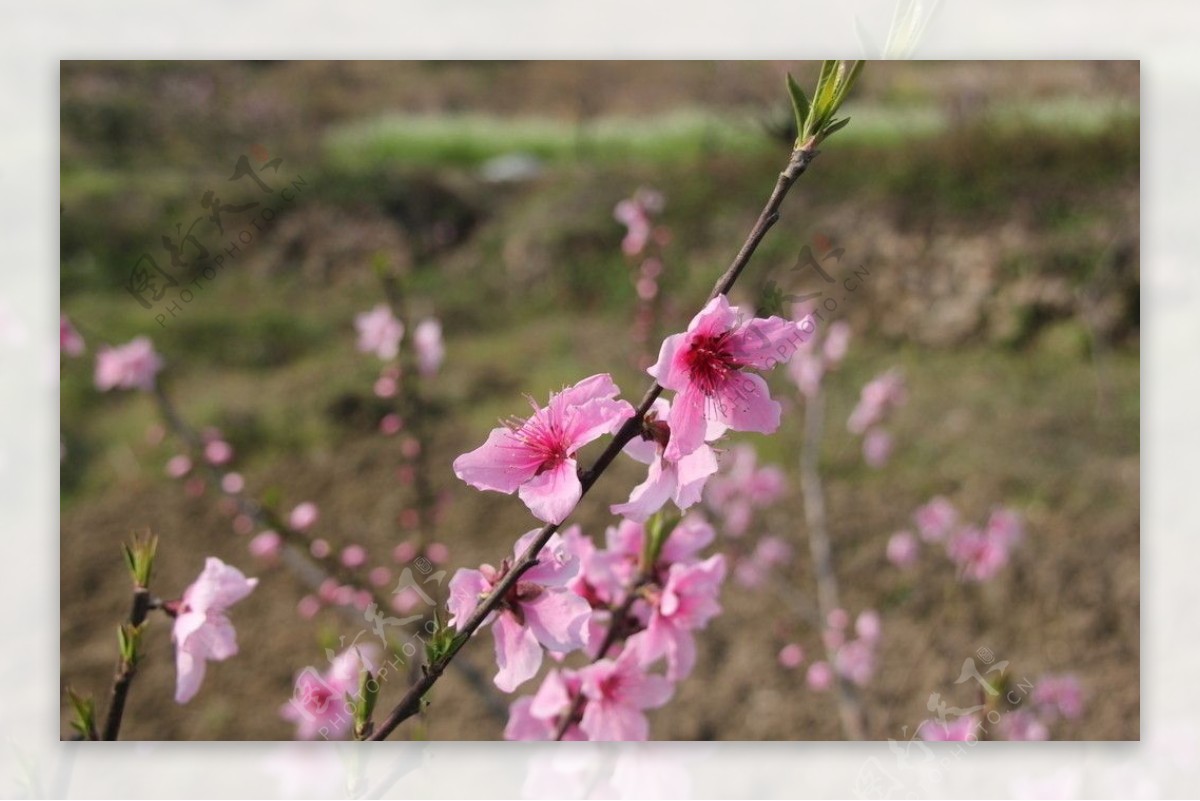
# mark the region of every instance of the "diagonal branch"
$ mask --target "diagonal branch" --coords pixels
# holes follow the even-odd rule
[[[525,572],[537,564],[537,555],[560,526],[549,523],[542,529],[506,575],[480,603],[463,625],[449,650],[426,667],[424,676],[414,683],[372,735],[371,740],[385,740],[400,723],[420,711],[423,699],[464,644],[470,639]],[[728,293],[750,260],[763,238],[779,218],[779,208],[792,185],[805,171],[818,152],[811,146],[792,150],[788,163],[779,176],[771,195],[744,243],[728,269],[715,284],[709,299]],[[626,421],[591,467],[580,475],[582,499],[625,446],[641,431],[643,418],[664,389],[656,382],[647,389],[633,416]]]

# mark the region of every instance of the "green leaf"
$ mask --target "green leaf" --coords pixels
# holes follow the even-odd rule
[[[824,129],[823,136],[827,137],[839,130],[841,130],[850,120],[849,116],[843,119],[831,121]]]
[[[792,103],[797,129],[797,138],[803,138],[805,133],[811,108],[808,98],[790,73],[787,76],[787,84]]]
[[[71,725],[84,739],[94,740],[98,739],[95,722],[95,704],[91,698],[78,695],[74,690],[69,687],[66,690],[67,697],[72,709]]]

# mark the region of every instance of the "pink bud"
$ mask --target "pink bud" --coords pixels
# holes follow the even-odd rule
[[[410,586],[406,586],[392,596],[391,604],[394,610],[402,614],[406,613],[413,609],[421,599],[419,594]]]
[[[311,502],[303,502],[292,509],[289,518],[289,527],[297,531],[305,531],[317,522],[319,515],[319,511],[317,505]]]
[[[431,542],[425,550],[425,554],[429,560],[436,564],[443,564],[448,560],[449,554],[449,550],[445,544],[438,542]]]
[[[169,459],[166,466],[166,472],[169,477],[179,479],[187,475],[192,470],[192,463],[190,458],[182,453]]]
[[[316,597],[312,595],[306,595],[300,599],[297,605],[297,612],[300,617],[304,619],[309,620],[316,616],[320,610],[321,606],[320,600]]]
[[[367,556],[365,549],[360,545],[355,544],[345,547],[341,554],[342,563],[347,567],[352,568],[356,568],[361,566],[366,562]]]
[[[886,431],[880,428],[873,428],[867,431],[863,441],[863,449],[864,459],[870,467],[879,468],[885,465],[889,459],[893,449],[893,441],[891,435]]]
[[[843,630],[848,627],[850,619],[846,610],[841,608],[835,608],[828,613],[827,619],[827,623],[832,629]]]
[[[916,563],[919,553],[919,543],[912,533],[908,531],[900,531],[895,533],[889,538],[886,551],[889,562],[898,567],[906,569],[911,567]]]
[[[206,443],[204,450],[205,459],[211,464],[217,466],[224,465],[233,459],[233,447],[223,440],[219,439],[215,439]]]
[[[881,620],[877,611],[868,609],[860,613],[855,624],[855,630],[858,636],[864,641],[868,643],[873,644],[877,642],[881,634]]]
[[[372,569],[368,575],[369,580],[372,585],[379,587],[385,586],[390,582],[392,574],[390,569],[384,566],[380,566]]]
[[[392,556],[394,563],[401,564],[407,563],[413,560],[417,553],[416,544],[411,540],[398,544],[393,550]]]
[[[329,556],[331,552],[331,546],[325,539],[314,539],[310,545],[310,553],[316,558],[323,559]]]
[[[245,484],[243,476],[235,471],[224,475],[221,480],[221,484],[223,491],[229,494],[239,494],[244,488]]]
[[[794,643],[789,643],[782,648],[778,655],[778,661],[784,667],[790,669],[794,669],[800,666],[804,660],[804,655],[802,647],[798,644]]]
[[[817,692],[822,692],[827,690],[832,686],[833,680],[833,672],[829,664],[823,660],[812,663],[809,667],[806,674],[806,682],[809,688]]]
[[[376,380],[374,387],[374,391],[377,396],[381,398],[391,398],[395,396],[397,392],[397,381],[387,376],[382,376]]]
[[[249,552],[254,556],[268,563],[276,562],[282,547],[282,539],[278,533],[271,530],[262,532],[251,539],[248,545]]]
[[[389,413],[382,418],[380,422],[380,430],[384,435],[391,436],[399,432],[402,427],[402,422],[400,417],[394,413]]]
[[[326,603],[334,603],[338,586],[336,580],[330,578],[322,581],[318,588],[317,593],[320,600]]]

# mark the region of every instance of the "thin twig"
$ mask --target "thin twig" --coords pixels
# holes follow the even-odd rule
[[[840,608],[838,584],[834,568],[828,531],[823,488],[819,470],[819,459],[824,421],[824,397],[819,389],[805,404],[805,426],[800,468],[807,536],[817,590],[817,604],[822,632],[833,609]],[[848,739],[863,740],[865,729],[861,704],[854,686],[836,670],[836,649],[825,643],[827,659],[835,671],[840,721]]]
[[[426,667],[424,676],[412,685],[372,736],[372,740],[385,740],[400,723],[420,711],[423,699],[464,644],[470,639],[525,572],[537,564],[537,556],[550,538],[559,528],[559,524],[548,524],[542,528],[511,569],[479,604],[460,629],[458,635],[446,653]],[[771,195],[742,247],[726,272],[715,284],[709,299],[728,293],[750,260],[762,239],[779,218],[780,205],[793,183],[802,175],[818,152],[811,149],[792,150],[788,165],[780,174]],[[643,418],[664,389],[655,381],[646,391],[633,416],[626,421],[591,467],[580,476],[582,498],[628,443],[641,431]]]
[[[125,706],[131,684],[136,674],[137,666],[135,660],[126,660],[123,654],[118,663],[111,692],[110,702],[100,739],[108,741],[116,741],[122,723]],[[151,595],[146,587],[136,587],[134,591],[128,623],[133,630],[143,625],[150,607]]]

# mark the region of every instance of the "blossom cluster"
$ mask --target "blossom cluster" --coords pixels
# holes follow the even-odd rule
[[[717,595],[728,571],[724,555],[699,556],[716,534],[705,519],[694,512],[672,527],[661,512],[669,500],[682,511],[695,505],[718,467],[714,444],[729,430],[771,433],[778,429],[781,408],[755,370],[768,370],[790,355],[802,338],[797,323],[776,317],[746,319],[719,294],[693,319],[685,332],[666,338],[649,373],[675,397],[657,399],[632,433],[623,430],[636,413],[608,374],[594,375],[551,395],[545,407],[533,404],[532,416],[495,428],[482,446],[454,460],[455,475],[475,488],[518,495],[537,519],[558,526],[571,513],[584,492],[576,453],[594,440],[623,432],[625,454],[648,465],[647,479],[633,490],[628,502],[611,507],[623,519],[609,529],[602,549],[575,527],[549,535],[534,564],[498,598],[492,597],[541,532],[529,531],[500,565],[458,570],[450,582],[450,624],[461,629],[486,602],[498,669],[494,684],[510,693],[538,674],[547,652],[560,661],[568,654],[582,651],[591,663],[576,670],[559,667],[549,673],[535,696],[515,702],[507,733],[510,738],[643,739],[648,735],[644,711],[667,702],[674,683],[690,675],[695,659],[694,635],[720,611]],[[749,505],[771,502],[782,490],[782,477],[772,470],[759,470],[743,450],[735,459],[735,475],[716,491]]]
[[[712,542],[716,532],[695,512],[682,520],[655,546],[654,526],[626,520],[608,529],[603,549],[574,526],[552,537],[538,566],[524,575],[493,615],[493,633],[499,670],[495,684],[510,692],[535,675],[542,662],[540,644],[560,662],[566,654],[579,650],[591,663],[574,670],[561,665],[548,672],[535,694],[514,701],[504,736],[511,739],[562,739],[643,740],[649,736],[645,710],[662,706],[674,693],[674,684],[690,675],[695,663],[695,635],[720,612],[718,596],[726,574],[725,557],[719,554],[703,558],[700,552]],[[507,567],[460,570],[451,582],[451,611],[460,622]]]
[[[958,511],[949,500],[941,496],[937,496],[917,509],[912,517],[920,538],[907,530],[898,531],[889,538],[886,550],[888,560],[898,567],[907,568],[914,566],[919,556],[921,543],[942,545],[947,556],[955,566],[959,579],[968,582],[985,582],[995,577],[1009,563],[1011,551],[1024,538],[1024,526],[1020,515],[1014,510],[1004,507],[994,508],[982,527],[961,523]]]

